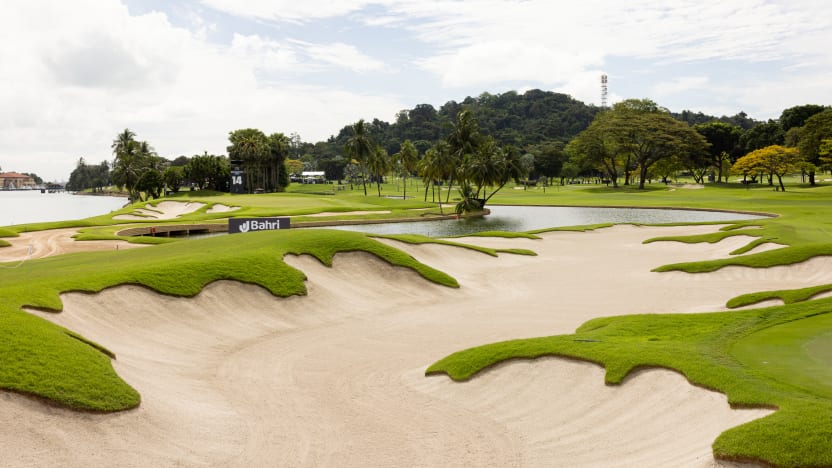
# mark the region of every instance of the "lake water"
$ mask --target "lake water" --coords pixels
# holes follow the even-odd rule
[[[531,206],[507,206],[491,205],[491,215],[480,218],[418,222],[336,226],[329,228],[352,230],[380,234],[414,233],[435,237],[442,237],[462,235],[485,231],[525,231],[555,227],[609,223],[632,223],[655,224],[683,222],[730,221],[761,218],[759,216],[736,213],[684,210],[628,208],[561,207]],[[41,193],[37,191],[0,191],[0,226],[39,222],[81,219],[104,214],[121,208],[126,202],[126,198],[102,196],[73,195],[69,193]]]
[[[516,232],[557,227],[611,223],[629,223],[656,224],[692,222],[731,221],[764,218],[760,216],[746,214],[707,211],[631,208],[561,207],[533,206],[504,206],[490,205],[491,214],[485,217],[454,220],[338,226],[333,228],[381,234],[395,234],[412,233],[435,237],[442,237],[463,235],[486,231],[509,231]]]
[[[6,226],[39,222],[58,221],[81,219],[104,214],[122,208],[128,200],[122,197],[75,195],[66,192],[56,193],[42,193],[38,190],[26,190],[24,191],[0,191],[0,226]]]

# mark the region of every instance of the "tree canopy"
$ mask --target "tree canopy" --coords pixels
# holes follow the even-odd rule
[[[738,159],[732,167],[732,172],[744,175],[757,172],[761,172],[771,174],[777,176],[781,191],[786,191],[782,181],[782,176],[795,169],[800,161],[800,156],[799,151],[795,148],[789,148],[779,145],[774,145],[756,150]]]
[[[593,122],[588,129],[577,136],[570,145],[569,150],[578,160],[604,171],[614,183],[620,171],[627,172],[635,168],[638,172],[640,189],[644,188],[650,167],[658,161],[675,156],[686,160],[705,151],[708,145],[704,137],[687,124],[672,117],[667,110],[660,107],[653,101],[646,99],[631,99],[615,104],[612,109],[600,114]]]

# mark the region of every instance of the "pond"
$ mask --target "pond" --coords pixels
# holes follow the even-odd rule
[[[42,193],[38,190],[22,190],[20,191],[0,191],[0,226],[42,222],[82,219],[109,213],[122,207],[127,203],[127,199],[123,197],[76,195],[64,192],[56,193]]]
[[[457,236],[486,231],[509,231],[516,232],[557,227],[611,223],[628,223],[657,224],[691,222],[732,221],[765,218],[762,216],[740,213],[693,210],[634,208],[580,207],[524,206],[508,206],[490,205],[491,214],[481,218],[400,223],[392,223],[334,226],[327,228],[351,230],[379,234],[397,234],[412,233],[435,237]]]

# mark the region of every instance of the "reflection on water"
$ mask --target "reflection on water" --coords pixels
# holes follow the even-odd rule
[[[23,191],[0,191],[0,226],[4,226],[42,222],[82,219],[109,213],[120,208],[126,204],[127,199],[122,197],[77,195],[63,192],[59,193],[42,193],[38,190],[27,190]]]
[[[556,227],[610,223],[627,223],[658,224],[684,222],[731,221],[763,218],[760,216],[735,213],[683,210],[631,208],[557,207],[533,206],[489,206],[491,215],[480,218],[402,223],[393,223],[335,226],[327,228],[350,230],[379,234],[395,234],[412,233],[435,237],[457,236],[486,231],[526,231]]]

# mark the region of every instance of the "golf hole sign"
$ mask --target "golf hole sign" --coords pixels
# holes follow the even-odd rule
[[[290,217],[275,217],[273,218],[233,218],[229,219],[228,230],[229,233],[241,233],[263,231],[269,230],[286,229],[290,228]]]

